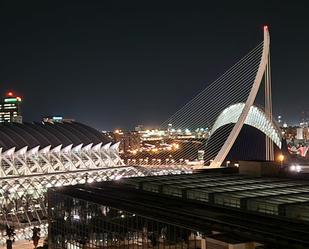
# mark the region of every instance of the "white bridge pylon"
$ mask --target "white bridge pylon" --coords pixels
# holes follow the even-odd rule
[[[269,62],[270,44],[270,36],[269,31],[267,26],[264,26],[264,37],[262,57],[260,62],[256,76],[250,92],[242,112],[227,139],[217,155],[210,165],[212,167],[220,167],[226,157],[231,149],[240,132],[249,113],[250,109],[253,105],[255,100],[262,81],[264,75],[268,70],[267,66]],[[267,97],[265,95],[265,100]],[[272,157],[268,159],[273,159]],[[268,140],[266,137],[266,141]],[[268,78],[268,73],[267,76]],[[267,156],[267,151],[266,154]]]
[[[206,141],[206,148],[204,156],[204,163],[208,164],[212,167],[220,167],[228,155],[247,119],[250,109],[253,107],[263,79],[265,83],[265,106],[264,110],[265,124],[262,128],[269,129],[276,126],[272,119],[271,88],[270,61],[270,37],[268,27],[264,26],[264,40],[261,42],[218,78],[210,84],[202,91],[182,107],[161,125],[163,129],[167,127],[177,135],[183,131],[190,133],[192,131],[198,132],[202,130],[207,132],[203,137]],[[182,158],[191,160],[195,160],[197,156],[197,150],[194,145],[190,148],[186,148],[186,151],[181,151],[175,154],[174,158]],[[233,126],[226,126],[217,131],[216,135],[210,139],[218,118],[223,115],[229,115],[225,120],[233,120]],[[266,136],[266,142],[265,146],[266,152],[265,160],[273,160],[273,142],[269,136]],[[230,108],[228,114],[225,110],[232,106],[236,108]],[[199,147],[199,150],[204,150],[204,147]],[[267,130],[265,134],[269,134],[270,130]],[[242,102],[244,105],[236,105]]]

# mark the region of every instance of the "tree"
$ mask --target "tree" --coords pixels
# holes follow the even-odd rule
[[[33,242],[34,248],[37,248],[40,237],[40,228],[36,227],[35,226],[32,230],[33,234],[32,238]]]
[[[7,249],[12,249],[12,245],[15,240],[15,234],[16,236],[15,229],[13,226],[6,225],[6,230],[7,242],[6,240]]]

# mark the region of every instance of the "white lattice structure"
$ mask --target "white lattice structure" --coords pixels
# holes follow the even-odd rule
[[[244,122],[244,124],[249,125],[261,131],[268,137],[281,149],[282,138],[281,133],[279,128],[272,120],[268,119],[264,112],[259,108],[252,105]],[[225,125],[231,123],[236,123],[238,120],[244,108],[245,104],[243,103],[238,103],[228,107],[220,114],[211,130],[210,135],[214,134],[216,130]]]
[[[91,144],[84,146],[81,144],[74,147],[70,145],[63,147],[60,145],[52,149],[48,146],[39,150],[39,146],[29,150],[25,147],[16,151],[12,148],[0,154],[0,159],[1,165],[0,170],[1,174],[0,181],[0,222],[18,228],[19,235],[21,231],[30,236],[30,227],[40,225],[44,226],[43,221],[47,218],[47,213],[45,196],[48,187],[60,187],[66,185],[72,185],[82,183],[89,183],[109,180],[110,179],[120,179],[121,177],[138,176],[144,175],[132,166],[125,166],[118,154],[118,143],[111,145],[111,143],[105,144],[100,143],[95,145]]]
[[[117,180],[124,177],[177,173],[183,172],[177,167],[147,167],[132,165],[125,165],[118,152],[119,143],[113,144],[99,132],[92,128],[82,124],[76,123],[49,124],[31,123],[19,124],[0,124],[0,244],[6,241],[4,229],[5,225],[14,226],[16,231],[16,239],[31,239],[32,233],[31,228],[40,226],[42,236],[47,232],[46,220],[48,216],[46,195],[48,187],[59,187],[67,185],[83,184],[111,180]]]
[[[122,160],[118,155],[118,143],[111,146],[111,142],[103,146],[102,143],[95,145],[91,143],[83,147],[83,143],[73,147],[73,143],[65,147],[60,145],[52,149],[48,146],[39,150],[40,146],[35,147],[27,151],[27,146],[15,151],[15,147],[3,152],[0,151],[1,159],[0,177],[7,177],[22,176],[36,174],[41,174],[72,171],[83,169],[94,169],[101,166],[107,167],[110,166],[123,166]]]

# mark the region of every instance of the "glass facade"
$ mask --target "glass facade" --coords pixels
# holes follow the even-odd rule
[[[98,204],[55,192],[51,190],[48,195],[49,207],[49,248],[57,249],[64,248],[69,249],[82,248],[110,248],[108,249],[120,248],[145,249],[143,248],[172,249],[204,249],[206,245],[204,237],[200,232],[174,224],[165,223],[158,220],[141,216],[140,215],[115,208]]]
[[[214,204],[220,206],[242,209],[268,215],[277,215],[295,218],[307,221],[309,216],[309,189],[308,181],[297,179],[266,177],[252,177],[236,174],[204,173],[199,174],[186,175],[185,179],[182,175],[176,176],[152,177],[126,179],[125,182],[128,186],[133,186],[142,190],[157,193],[168,196],[183,198],[188,200]]]

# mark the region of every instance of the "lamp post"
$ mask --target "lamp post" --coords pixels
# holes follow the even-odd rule
[[[284,159],[284,155],[282,154],[280,154],[278,158],[280,162],[281,166],[281,169],[283,164]]]

